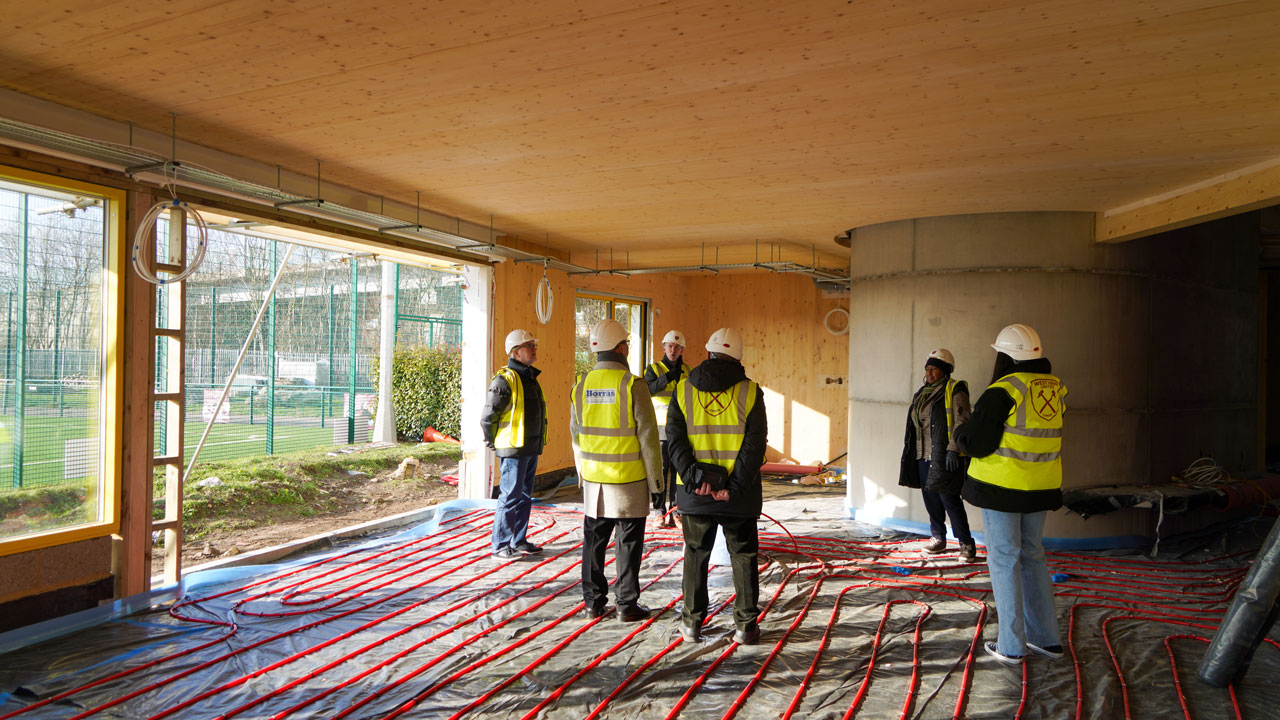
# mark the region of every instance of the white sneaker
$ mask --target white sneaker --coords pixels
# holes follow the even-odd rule
[[[984,643],[984,648],[987,654],[992,656],[998,661],[1004,664],[1012,666],[1020,666],[1024,661],[1025,657],[1020,655],[1016,656],[1005,655],[1000,653],[995,642],[988,642]]]

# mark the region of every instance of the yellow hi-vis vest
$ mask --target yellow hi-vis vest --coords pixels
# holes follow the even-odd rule
[[[958,382],[956,379],[948,378],[944,390],[945,411],[947,426],[947,436],[948,446],[952,441],[955,419],[954,421],[953,396],[954,389]]]
[[[1062,483],[1061,454],[1062,415],[1065,411],[1064,400],[1067,390],[1058,377],[1049,374],[1027,373],[1013,373],[998,380],[989,387],[1004,389],[1015,403],[1005,421],[1004,430],[999,447],[989,456],[972,459],[968,474],[979,481],[1010,489],[1025,491],[1050,490],[1060,488]]]
[[[523,390],[523,383],[517,373],[509,367],[504,367],[498,371],[495,377],[502,377],[509,386],[512,396],[511,401],[501,415],[494,443],[495,448],[518,448],[523,446],[525,437],[525,416]],[[543,430],[543,446],[547,445],[546,399],[539,383],[539,399],[542,404],[544,421]]]
[[[668,409],[678,380],[670,382],[660,391],[651,395],[652,402],[655,412],[655,416],[659,427],[665,427]],[[664,362],[660,361],[650,365],[648,369],[652,370],[656,376],[660,376],[668,372]],[[687,376],[692,369],[681,360],[681,367],[682,379]]]
[[[685,417],[688,437],[697,461],[718,464],[731,473],[744,440],[747,417],[753,408],[757,393],[757,384],[746,379],[723,391],[714,393],[698,390],[684,377],[675,392],[675,401]],[[683,484],[681,480],[677,475],[677,483]]]
[[[578,430],[579,463],[584,480],[588,482],[621,484],[644,480],[646,476],[634,419],[634,396],[630,386],[639,379],[624,369],[595,369],[579,377],[572,390],[571,408]]]

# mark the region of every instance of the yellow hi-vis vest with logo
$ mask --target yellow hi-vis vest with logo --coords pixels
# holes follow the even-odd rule
[[[1010,489],[1025,491],[1053,490],[1062,487],[1061,457],[1062,417],[1065,410],[1064,399],[1068,391],[1059,378],[1050,374],[1014,373],[997,380],[990,387],[1004,389],[1015,403],[1005,421],[1004,430],[999,447],[989,456],[972,459],[968,474],[979,481]]]
[[[745,437],[746,420],[756,401],[757,385],[754,381],[744,380],[723,391],[714,393],[698,390],[684,377],[675,392],[675,401],[685,417],[688,437],[697,461],[721,465],[731,474]],[[677,475],[677,483],[683,484],[681,480]]]
[[[509,367],[504,367],[498,371],[495,377],[502,377],[509,386],[512,396],[511,401],[501,415],[494,443],[495,448],[518,448],[523,446],[525,437],[525,419],[523,383],[517,373]],[[543,432],[543,446],[547,444],[546,403],[544,394],[539,383],[539,399],[542,404],[544,421]]]
[[[669,383],[660,391],[651,395],[652,402],[655,412],[655,416],[659,427],[665,427],[668,408],[679,380]],[[648,369],[652,370],[657,377],[666,373],[668,368],[660,361],[650,365]],[[681,360],[681,379],[685,378],[692,369],[686,364]]]
[[[572,390],[571,408],[578,430],[579,463],[584,480],[589,482],[621,484],[644,480],[646,476],[634,419],[634,396],[630,386],[639,379],[624,369],[595,369],[579,377]]]

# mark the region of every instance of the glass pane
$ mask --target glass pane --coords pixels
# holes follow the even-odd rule
[[[595,298],[577,297],[575,305],[575,377],[592,369],[595,364],[595,355],[590,351],[589,338],[592,327],[599,321],[608,317],[609,307],[609,301]]]
[[[644,324],[644,312],[645,304],[620,300],[614,302],[614,319],[624,326],[628,331],[630,340],[628,362],[631,371],[638,376],[643,375],[645,341]]]
[[[98,521],[101,516],[101,473],[102,287],[105,238],[102,201],[32,187],[28,190],[0,189],[0,538],[9,538]]]

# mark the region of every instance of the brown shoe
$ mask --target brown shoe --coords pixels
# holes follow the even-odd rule
[[[975,562],[977,557],[975,542],[960,543],[960,558],[966,562]]]
[[[923,549],[925,553],[932,554],[940,554],[946,550],[947,544],[944,538],[940,538],[934,537],[925,545]]]

